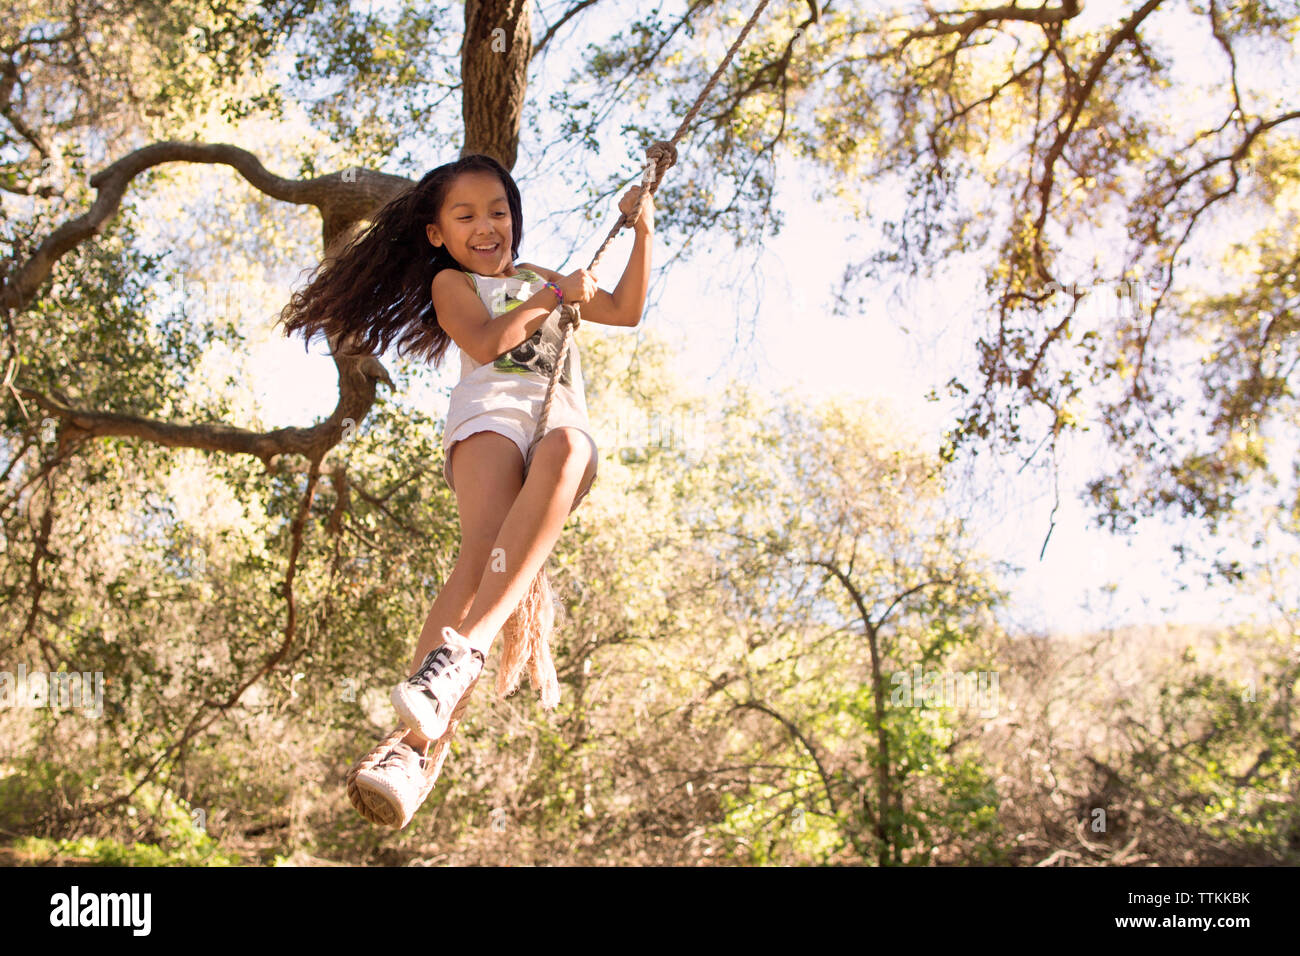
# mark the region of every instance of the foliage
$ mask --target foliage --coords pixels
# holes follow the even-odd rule
[[[788,6],[773,12],[727,72],[660,197],[659,235],[683,257],[709,229],[750,250],[782,227],[778,159],[817,175],[820,198],[880,225],[881,244],[848,266],[839,306],[849,308],[857,279],[912,275],[969,260],[985,281],[963,321],[982,335],[948,397],[965,407],[939,456],[912,439],[888,404],[843,400],[814,404],[737,385],[709,399],[675,379],[668,347],[646,332],[582,338],[593,423],[605,435],[599,480],[549,560],[562,603],[555,650],[563,704],[544,716],[527,690],[496,701],[489,669],[435,794],[407,830],[395,835],[361,822],[342,795],[345,769],[392,726],[387,697],[459,546],[454,498],[442,482],[439,421],[401,393],[428,373],[404,366],[327,459],[309,502],[302,456],[277,463],[122,435],[85,436],[74,413],[29,419],[7,399],[0,436],[0,661],[103,675],[102,715],[13,707],[0,712],[0,826],[23,863],[66,856],[109,865],[289,864],[308,851],[351,862],[852,865],[1297,862],[1293,566],[1300,502],[1269,443],[1294,437],[1296,116],[1268,98],[1296,74],[1258,60],[1293,56],[1294,6],[1258,0],[1188,13],[1233,77],[1200,97],[1156,29],[1173,3],[1126,4],[1115,24],[1065,2],[966,22],[921,3],[892,8]],[[316,256],[317,220],[250,186],[216,188],[184,162],[143,174],[99,233],[54,253],[41,245],[98,199],[88,179],[134,146],[228,135],[285,175],[321,176],[347,164],[428,168],[428,141],[455,141],[445,104],[463,88],[453,10],[402,2],[377,13],[343,1],[204,4],[142,2],[94,5],[62,33],[37,4],[20,3],[0,31],[10,83],[0,88],[3,291],[38,250],[58,261],[27,307],[5,318],[23,386],[98,413],[261,429],[255,382],[240,361],[253,336],[248,316],[166,298],[156,286],[183,273],[257,289],[269,314],[281,276]],[[1201,635],[1111,633],[1046,640],[1008,632],[1000,615],[1009,569],[979,552],[949,484],[959,448],[1046,441],[1095,426],[1120,457],[1089,489],[1100,516],[1121,531],[1141,515],[1171,508],[1259,542],[1258,563],[1217,568],[1243,588],[1270,586],[1280,622]],[[524,145],[602,200],[608,162],[662,136],[740,25],[736,6],[707,2],[643,14],[575,57],[574,74],[551,98],[560,151],[530,111]],[[893,699],[898,677],[919,673],[997,675],[999,705],[985,709]],[[1135,282],[1160,297],[1089,314],[1079,290]],[[544,55],[575,43],[567,28],[533,37]],[[1112,256],[1090,258],[1081,237],[1097,231]],[[1246,529],[1260,481],[1269,504]],[[271,66],[281,52],[293,58],[292,80]]]

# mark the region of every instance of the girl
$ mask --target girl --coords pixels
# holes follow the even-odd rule
[[[504,696],[515,688],[529,653],[534,685],[550,663],[545,655],[550,593],[542,568],[569,515],[589,491],[596,475],[598,452],[588,420],[577,340],[572,337],[543,438],[525,459],[560,344],[559,304],[581,304],[582,320],[627,328],[639,324],[647,292],[653,217],[652,197],[634,186],[620,199],[619,209],[630,218],[640,206],[630,260],[613,294],[600,289],[587,269],[564,275],[517,260],[523,229],[520,192],[508,171],[490,156],[473,154],[431,170],[417,185],[379,210],[370,227],[334,257],[326,257],[305,289],[293,295],[283,314],[287,335],[303,330],[307,343],[322,331],[337,351],[349,339],[360,353],[381,354],[396,337],[400,347],[439,364],[451,340],[461,351],[461,378],[452,392],[444,431],[444,478],[456,495],[461,527],[460,555],[424,624],[407,679],[393,689],[393,703],[409,732],[386,756],[356,777],[356,783],[388,801],[398,819],[410,819],[429,772],[428,746],[445,732],[450,714],[479,675],[496,634],[519,607],[520,651],[502,661],[497,689]],[[551,667],[551,688],[543,687],[543,705],[553,707],[559,698]]]

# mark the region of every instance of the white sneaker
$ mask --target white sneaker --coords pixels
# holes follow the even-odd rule
[[[429,758],[422,756],[405,742],[399,742],[380,762],[356,775],[356,786],[382,798],[383,803],[368,801],[371,808],[385,825],[399,829],[404,828],[422,803],[428,783]]]
[[[429,741],[436,741],[445,733],[452,713],[466,692],[481,674],[485,661],[484,655],[451,627],[443,627],[442,634],[444,643],[429,654],[417,672],[394,688],[391,696],[395,709],[406,726]]]

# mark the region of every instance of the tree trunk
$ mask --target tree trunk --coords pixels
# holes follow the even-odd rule
[[[465,30],[462,48],[462,110],[466,138],[460,154],[483,153],[496,159],[507,169],[513,169],[517,155],[528,68],[532,53],[530,4],[523,0],[465,0]]]

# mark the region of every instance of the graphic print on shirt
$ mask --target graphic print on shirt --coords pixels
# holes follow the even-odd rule
[[[560,351],[562,336],[558,321],[549,316],[542,326],[529,339],[497,358],[492,365],[498,370],[515,373],[536,372],[549,379]],[[530,270],[522,269],[514,279],[522,279],[513,293],[509,290],[512,283],[507,283],[496,290],[491,301],[494,318],[515,308],[532,296],[545,280]],[[562,385],[571,385],[572,355],[571,349],[566,357],[560,380]]]

